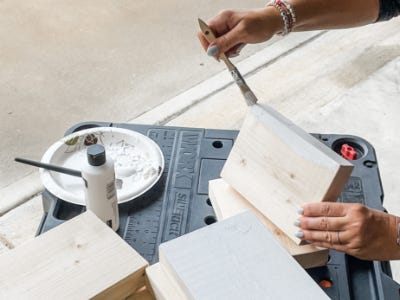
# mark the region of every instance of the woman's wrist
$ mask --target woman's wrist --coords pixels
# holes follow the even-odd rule
[[[265,20],[269,20],[265,24],[266,28],[270,31],[271,35],[275,35],[280,33],[283,32],[285,26],[284,21],[278,9],[272,6],[268,6],[264,8],[262,8]]]
[[[292,5],[286,0],[272,0],[265,5],[268,7],[274,7],[279,13],[283,22],[283,28],[281,32],[279,34],[283,36],[284,36],[290,33],[294,27],[296,22],[296,14],[294,9]]]

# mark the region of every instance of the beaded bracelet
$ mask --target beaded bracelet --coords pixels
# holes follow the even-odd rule
[[[292,25],[294,25],[296,22],[296,15],[294,10],[291,4],[288,2],[284,0],[280,0],[280,2],[282,2],[285,6],[286,4],[287,9],[288,9],[292,19]],[[293,28],[293,26],[291,27]]]
[[[296,17],[295,12],[292,6],[287,1],[283,0],[274,0],[270,2],[265,6],[272,6],[279,10],[281,16],[283,21],[284,25],[283,31],[279,33],[280,35],[284,36],[290,33],[296,21]]]

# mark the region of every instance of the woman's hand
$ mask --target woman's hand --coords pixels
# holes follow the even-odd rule
[[[252,43],[259,43],[270,39],[273,35],[282,30],[283,26],[283,22],[278,10],[273,7],[268,7],[260,9],[243,11],[231,10],[225,10],[207,22],[217,38],[211,45],[207,41],[199,30],[198,37],[203,47],[210,56],[218,56],[221,52],[229,56],[237,56],[245,44]]]
[[[296,235],[303,240],[308,241],[317,246],[338,250],[361,259],[368,260],[391,260],[400,258],[400,247],[397,243],[397,228],[400,218],[380,211],[368,208],[360,204],[340,203],[322,202],[320,203],[312,203],[304,205],[302,214],[295,223],[301,229]]]

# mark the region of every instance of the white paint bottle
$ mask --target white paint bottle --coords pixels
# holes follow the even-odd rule
[[[104,146],[97,144],[87,147],[87,159],[82,168],[82,177],[84,181],[85,199],[87,209],[92,211],[98,217],[115,231],[117,231],[119,227],[119,216],[117,194],[115,183],[115,178],[114,163],[112,159],[106,156],[106,154]]]

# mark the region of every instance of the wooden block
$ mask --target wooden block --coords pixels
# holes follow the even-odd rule
[[[223,300],[248,299],[297,299],[329,299],[326,295],[306,272],[288,253],[252,212],[248,211],[169,241],[159,246],[160,262],[167,272],[174,277],[184,293],[189,299]]]
[[[0,218],[0,236],[6,240],[9,248],[14,248],[34,238],[39,224],[43,216],[43,211],[42,196],[39,195],[11,210]]]
[[[303,268],[311,268],[326,265],[329,253],[328,249],[321,248],[310,245],[304,245],[300,246],[295,243],[282,231],[263,215],[252,205],[222,179],[217,179],[209,181],[209,196],[218,220],[221,221],[228,218],[249,210],[253,212],[260,220],[274,235],[280,243],[294,258]]]
[[[111,229],[102,222],[91,212],[86,212],[78,216],[24,244],[0,256],[0,299],[7,299],[124,299],[146,283],[144,274],[147,263],[138,253],[125,242]]]
[[[147,268],[146,271],[147,278],[153,294],[157,300],[186,300],[188,299],[183,293],[181,289],[174,278],[165,271],[163,267],[160,263],[156,263]]]
[[[297,211],[301,205],[308,202],[325,201],[336,201],[345,185],[353,169],[353,165],[329,148],[268,106],[253,105],[249,111],[235,143],[221,173],[221,177],[243,196],[264,215],[291,238],[295,243],[300,244],[300,240],[294,236],[298,229],[293,224],[297,216]]]
[[[133,294],[127,298],[123,299],[126,300],[154,300],[156,299],[146,286],[141,288]]]

